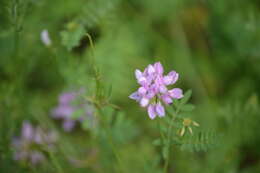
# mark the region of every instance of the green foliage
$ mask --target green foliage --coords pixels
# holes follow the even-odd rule
[[[187,112],[192,111],[195,109],[195,106],[191,104],[187,104],[182,106],[181,106],[180,110],[183,111],[189,111]]]
[[[107,21],[111,22],[111,18],[113,21],[113,18],[109,17],[113,15],[113,12],[118,5],[120,1],[121,0],[109,0],[105,1],[101,0],[97,0],[95,1],[89,1],[88,4],[83,7],[81,15],[75,20],[77,20],[81,23],[88,28],[92,28],[97,26],[98,25],[102,24],[102,23]]]
[[[217,146],[219,142],[219,138],[217,134],[214,132],[208,131],[199,131],[191,135],[186,135],[179,141],[181,150],[185,150],[194,152],[203,151],[205,152],[211,149],[213,149]]]
[[[190,91],[189,89],[184,95],[180,102],[180,105],[178,106],[182,106],[188,102],[191,97],[192,93],[191,89]]]
[[[193,91],[189,90],[184,94],[183,98],[180,99],[182,100],[179,100],[175,99],[173,103],[174,106],[176,110],[176,112],[182,111],[186,111],[184,112],[188,111],[188,112],[193,110],[195,107],[194,105],[190,104],[185,104],[190,100],[192,93],[192,92]]]
[[[153,0],[80,0],[74,1],[52,0],[0,0],[0,7],[0,164],[0,172],[36,173],[60,173],[83,173],[124,172],[161,173],[168,158],[167,172],[204,173],[260,173],[259,163],[260,157],[260,125],[259,106],[260,84],[259,20],[260,14],[259,1],[214,0],[202,1],[180,0],[167,0],[163,1]],[[184,98],[174,101],[173,105],[166,106],[167,114],[164,118],[149,119],[146,110],[127,97],[138,88],[133,72],[159,60],[167,72],[174,70],[179,73],[179,80],[172,88],[181,88],[185,91]],[[36,125],[59,132],[59,141],[53,153],[46,153],[47,159],[43,164],[36,166],[14,160],[12,143],[13,138],[21,134],[21,125],[25,119]],[[79,88],[87,89],[82,99],[93,106],[97,125],[93,128],[88,119],[69,133],[62,130],[62,121],[52,119],[51,113],[57,104],[58,96],[64,91],[72,91]],[[48,30],[52,45],[47,47],[41,41],[40,35],[43,29]],[[84,111],[80,109],[72,115],[76,119]],[[93,44],[92,46],[86,34],[90,34]]]
[[[138,132],[138,130],[134,123],[130,120],[128,119],[124,113],[119,113],[114,117],[112,130],[113,132],[113,136],[115,136],[115,140],[116,142],[125,144],[129,142],[137,136]]]
[[[64,31],[61,32],[62,43],[69,51],[73,48],[80,45],[80,41],[86,33],[86,32],[83,26],[73,23],[72,23],[68,25],[68,30]]]

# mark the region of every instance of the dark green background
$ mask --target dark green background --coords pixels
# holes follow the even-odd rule
[[[57,97],[63,91],[68,91],[84,87],[90,96],[95,82],[91,70],[93,66],[91,58],[91,48],[85,33],[89,33],[93,39],[94,47],[95,64],[100,70],[102,84],[107,88],[112,87],[111,102],[121,107],[124,119],[115,129],[113,134],[117,143],[117,148],[122,160],[124,172],[144,173],[161,172],[161,165],[159,148],[152,145],[152,141],[159,135],[156,124],[156,120],[150,120],[145,110],[141,109],[138,104],[127,97],[138,88],[134,75],[134,69],[143,69],[150,63],[160,61],[167,72],[174,69],[181,75],[176,85],[186,91],[190,88],[193,92],[191,103],[196,105],[195,111],[188,116],[200,123],[200,129],[216,133],[220,137],[216,140],[217,145],[207,151],[189,152],[174,146],[171,157],[169,172],[182,173],[260,173],[260,112],[258,100],[260,92],[260,5],[259,0],[107,0],[0,0],[0,135],[0,173],[23,172],[58,172],[53,166],[53,158],[40,169],[35,169],[16,162],[12,160],[12,149],[9,144],[13,136],[19,135],[21,125],[23,120],[29,120],[34,123],[60,130],[61,139],[59,147],[63,154],[55,154],[55,163],[59,165],[63,172],[120,172],[108,143],[104,138],[95,139],[87,132],[79,129],[71,133],[64,133],[61,129],[60,124],[52,120],[49,115],[51,109],[57,105]],[[67,156],[85,159],[91,158],[85,166],[78,168],[68,164]],[[48,29],[52,44],[49,48],[40,41],[40,34],[43,29]],[[99,145],[94,145],[98,141]]]

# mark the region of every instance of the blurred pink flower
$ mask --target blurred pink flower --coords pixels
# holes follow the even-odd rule
[[[43,128],[37,127],[33,127],[29,122],[25,121],[24,120],[21,131],[21,136],[19,137],[15,137],[12,142],[12,146],[14,147],[14,160],[26,161],[34,165],[38,164],[45,160],[46,159],[43,151],[50,150],[52,150],[58,138],[58,136],[56,132],[52,131],[47,132],[42,129]]]
[[[63,122],[63,129],[68,132],[72,131],[74,127],[75,127],[77,123],[81,123],[86,120],[90,122],[89,125],[91,127],[95,126],[96,123],[94,115],[94,108],[90,103],[83,99],[82,99],[81,95],[83,94],[83,90],[80,90],[76,92],[68,92],[62,93],[59,97],[59,102],[57,107],[53,109],[51,114],[53,118],[62,120]]]

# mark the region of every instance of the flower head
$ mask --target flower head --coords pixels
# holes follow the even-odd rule
[[[12,144],[14,148],[14,160],[26,161],[34,165],[38,164],[45,160],[46,158],[44,154],[45,150],[52,150],[56,142],[58,137],[57,135],[58,134],[53,131],[47,131],[49,132],[44,131],[41,127],[33,127],[29,122],[25,121],[24,120],[21,131],[21,136],[19,137],[15,137],[13,140]]]
[[[165,116],[165,111],[162,102],[166,105],[173,103],[173,99],[179,99],[183,97],[182,89],[178,88],[168,89],[167,86],[172,85],[178,80],[179,75],[177,72],[173,71],[169,72],[167,75],[163,75],[164,71],[163,67],[160,62],[156,62],[155,64],[151,65],[151,64],[147,66],[143,72],[137,69],[135,72],[136,79],[140,86],[137,91],[133,93],[129,96],[130,98],[139,102],[141,107],[146,107],[150,118],[153,119],[157,116],[161,117]]]
[[[57,107],[52,110],[52,117],[56,119],[61,119],[63,122],[63,128],[64,130],[69,132],[70,131],[75,127],[78,122],[81,123],[86,120],[86,121],[90,121],[89,125],[94,127],[96,123],[94,115],[94,108],[90,103],[86,101],[81,97],[83,90],[81,90],[77,92],[68,92],[62,93],[59,97],[59,103]]]
[[[192,134],[193,134],[192,126],[194,126],[198,127],[200,125],[198,123],[188,118],[184,118],[182,123],[183,125],[183,126],[179,131],[179,135],[182,136],[185,134],[186,129],[188,129],[191,135]]]

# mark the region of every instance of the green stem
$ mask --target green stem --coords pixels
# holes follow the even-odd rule
[[[125,172],[122,170],[124,170],[122,165],[122,161],[120,157],[119,158],[119,154],[118,152],[112,136],[112,131],[110,130],[112,130],[108,122],[108,121],[102,119],[102,117],[101,118],[101,123],[102,121],[104,128],[105,126],[105,132],[106,132],[108,137],[108,141],[111,146],[113,152],[118,163],[121,170],[121,172]],[[103,116],[104,116],[102,110],[99,109],[100,116]]]
[[[92,38],[89,33],[86,33],[87,38],[88,37],[90,44],[92,57],[93,59],[93,64],[95,59],[94,52],[94,46]]]
[[[160,121],[156,121],[158,122],[158,128],[160,132],[160,136],[162,142],[163,141],[165,140],[165,136],[162,131],[161,126],[161,125]]]
[[[93,68],[94,75],[96,82],[96,97],[99,97],[100,96],[100,92],[99,92],[101,88],[100,79],[99,69],[97,67],[95,61],[94,46],[92,38],[90,34],[88,33],[86,33],[86,35],[89,41],[91,49],[91,57],[92,62],[89,63],[92,64]]]
[[[168,150],[167,153],[166,159],[165,161],[163,170],[165,170],[162,172],[167,173],[168,169],[169,161],[170,153],[171,149],[170,151],[171,142],[172,130],[173,124],[175,117],[176,116],[172,115],[172,118],[169,126],[167,132],[167,142],[166,140],[167,150]]]

